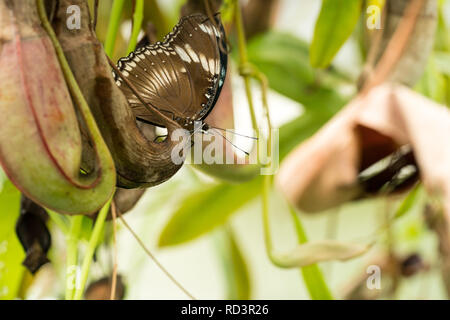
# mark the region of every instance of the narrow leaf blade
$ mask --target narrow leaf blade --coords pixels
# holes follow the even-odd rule
[[[314,36],[311,44],[310,53],[310,62],[313,67],[324,68],[328,66],[339,50],[351,34],[360,16],[362,8],[363,0],[323,0],[322,7],[315,27]]]
[[[246,183],[236,185],[224,184],[220,184],[213,186],[191,193],[181,202],[179,207],[161,233],[159,240],[159,247],[175,245],[192,240],[204,234],[225,223],[231,214],[237,210],[250,199],[254,198],[260,191],[260,179],[258,178]]]
[[[227,290],[227,299],[232,300],[246,300],[250,299],[251,289],[250,279],[247,265],[242,252],[239,247],[234,234],[232,231],[230,225],[218,234],[218,241],[219,252],[225,275]]]

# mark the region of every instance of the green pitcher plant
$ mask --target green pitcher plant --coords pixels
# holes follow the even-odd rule
[[[0,92],[0,162],[7,176],[25,195],[44,207],[64,214],[91,214],[99,210],[110,198],[116,185],[116,176],[114,162],[102,137],[92,114],[74,78],[49,24],[41,23],[40,16],[45,15],[45,10],[42,4],[38,7],[35,0],[16,1],[2,0],[0,4]],[[89,141],[90,148],[86,150],[86,144],[82,138],[82,132],[86,135],[85,140]]]

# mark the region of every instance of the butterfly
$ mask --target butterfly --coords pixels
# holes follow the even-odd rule
[[[195,123],[199,121],[203,124],[202,129],[207,131],[208,127],[203,121],[213,109],[217,101],[224,83],[227,69],[227,52],[222,48],[226,48],[225,30],[216,14],[213,19],[201,14],[193,14],[182,18],[169,34],[162,41],[139,48],[119,60],[117,66],[122,75],[133,85],[142,99],[149,105],[178,123],[181,127],[193,132]],[[125,95],[138,121],[161,127],[165,127],[157,115],[150,114],[147,109],[126,84],[120,76],[114,73],[114,79]]]

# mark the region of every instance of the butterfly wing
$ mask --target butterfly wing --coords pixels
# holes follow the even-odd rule
[[[165,37],[164,41],[138,49],[127,57],[119,60],[118,67],[121,72],[134,86],[142,98],[151,106],[158,109],[164,114],[174,119],[203,120],[213,108],[219,96],[225,77],[227,65],[227,56],[221,48],[226,48],[225,37],[223,27],[218,19],[214,22],[202,14],[195,14],[181,19],[170,34]],[[116,82],[125,94],[137,119],[156,125],[162,126],[161,120],[147,110],[118,75],[115,75]]]

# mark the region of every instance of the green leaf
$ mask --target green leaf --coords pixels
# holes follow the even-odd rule
[[[82,220],[81,228],[79,238],[83,240],[89,241],[89,240],[91,237],[93,229],[93,225],[94,223],[92,219],[88,217],[84,217]],[[104,231],[103,229],[102,232]]]
[[[361,13],[363,0],[323,0],[321,10],[316,24],[313,38],[310,50],[310,62],[313,67],[324,68],[328,66],[339,50],[352,33],[357,23]]]
[[[410,211],[418,199],[419,198],[418,196],[420,193],[421,188],[421,184],[419,183],[411,190],[395,212],[394,218],[399,218],[403,216]]]
[[[292,99],[301,103],[305,103],[311,96],[315,96],[320,89],[313,86],[316,78],[314,69],[309,65],[307,44],[299,39],[287,33],[270,32],[253,38],[248,45],[248,55],[249,61],[257,67],[267,77],[270,87],[276,91]]]
[[[449,63],[450,60],[445,61],[445,55],[441,55],[438,57],[434,54],[432,54],[429,59],[424,73],[415,88],[419,92],[429,98],[439,103],[445,103],[446,91],[446,83],[445,79],[441,73],[440,73],[439,69],[445,70],[445,68],[450,69],[445,63]],[[443,60],[438,62],[439,59]]]
[[[450,76],[450,53],[448,52],[439,51],[434,53],[434,58],[437,70],[443,74],[447,76]]]
[[[317,264],[312,265],[301,268],[302,277],[311,299],[314,300],[333,300],[333,297],[324,279],[322,272]]]
[[[10,181],[5,181],[3,188],[0,194],[0,299],[13,299],[17,297],[23,275],[25,270],[21,263],[25,255],[15,232],[15,225],[19,215],[20,207],[20,193],[13,185]]]
[[[218,233],[217,241],[221,260],[225,275],[227,288],[227,299],[232,300],[246,300],[250,299],[250,282],[247,264],[236,241],[235,237],[230,227],[226,227]]]
[[[312,265],[301,268],[302,277],[306,287],[312,300],[332,300],[333,297],[327,285],[323,275],[317,263]],[[303,244],[308,242],[307,236],[300,219],[292,207],[290,209],[295,225],[299,243]]]
[[[210,231],[226,222],[230,215],[244,205],[248,200],[253,198],[260,193],[260,178],[256,178],[250,182],[236,185],[224,184],[226,183],[211,186],[207,186],[202,190],[198,190],[188,195],[185,199],[181,201],[179,208],[174,214],[160,235],[159,242],[160,247],[175,245],[195,239],[201,235]]]
[[[286,33],[270,32],[254,38],[248,43],[248,58],[250,62],[257,66],[260,71],[265,74],[269,81],[270,87],[282,94],[297,101],[301,101],[306,94],[309,87],[314,83],[315,75],[314,69],[309,65],[308,56],[308,48],[307,44],[294,36]]]
[[[221,16],[221,20],[225,23],[226,22],[230,22],[233,20],[234,14],[234,8],[235,2],[232,0],[224,0],[220,9]]]
[[[438,18],[438,26],[436,31],[435,40],[435,44],[434,46],[435,50],[444,51],[449,51],[450,49],[450,44],[449,29],[445,20],[445,6],[443,1],[439,1]]]
[[[306,109],[323,110],[340,104],[342,99],[330,84],[325,85],[326,77],[342,81],[342,75],[339,75],[332,71],[327,71],[326,75],[318,75],[316,71],[310,66],[308,48],[307,44],[303,41],[288,33],[276,32],[272,31],[253,38],[248,45],[248,55],[249,61],[253,64],[267,77],[270,88],[302,104]]]

